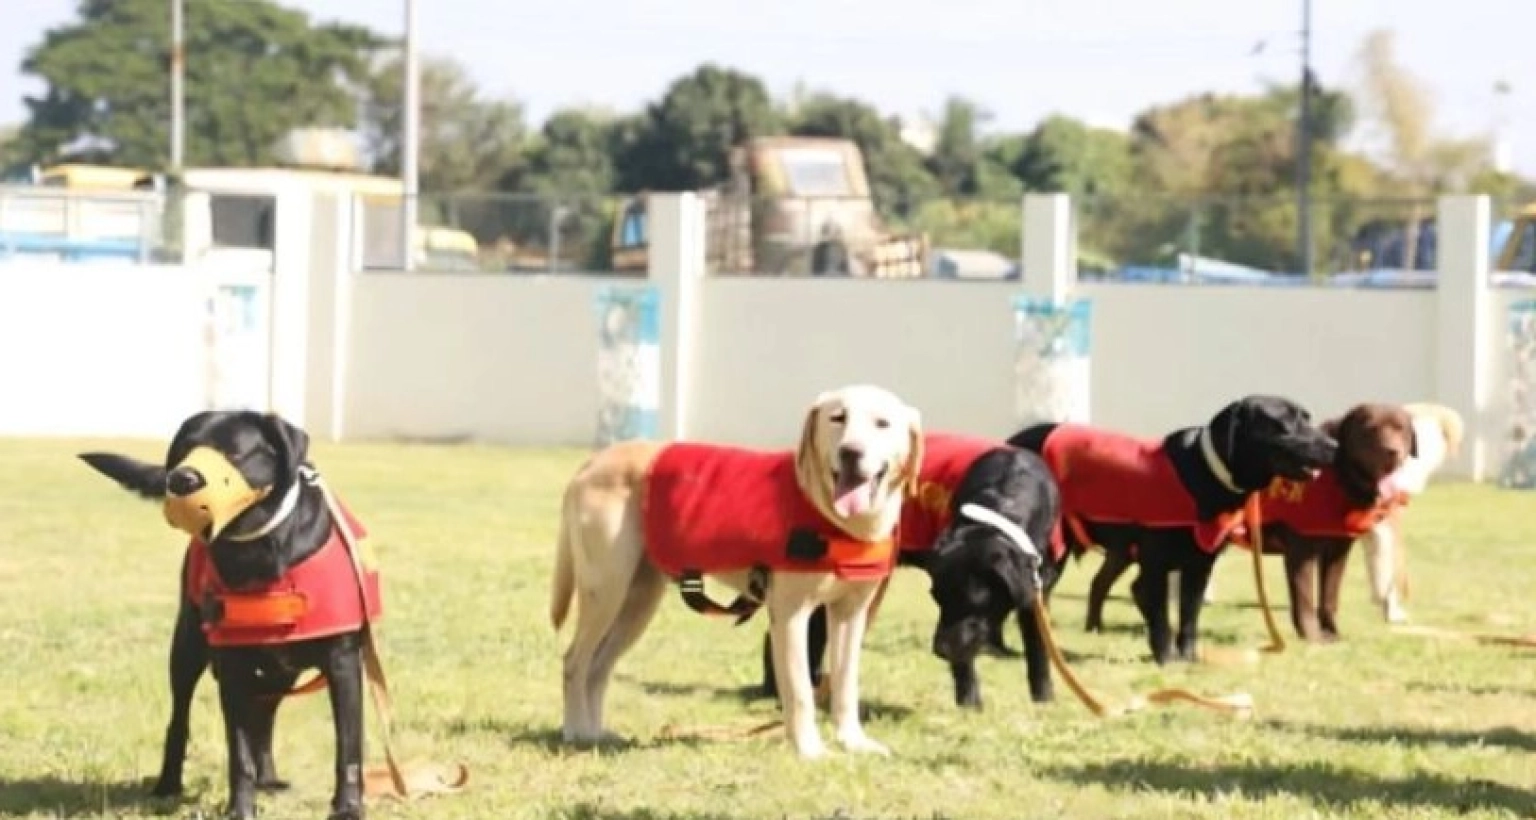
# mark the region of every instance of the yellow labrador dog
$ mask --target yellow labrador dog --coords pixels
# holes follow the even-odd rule
[[[1431,403],[1412,403],[1402,405],[1412,418],[1416,445],[1414,455],[1409,458],[1395,479],[1398,485],[1412,497],[1426,492],[1430,479],[1448,459],[1458,454],[1464,435],[1464,421],[1458,412],[1451,408]],[[1373,602],[1381,607],[1385,619],[1391,623],[1405,623],[1410,618],[1403,604],[1408,592],[1405,549],[1402,536],[1402,508],[1398,508],[1363,537],[1368,580]]]
[[[740,592],[745,600],[766,604],[785,726],[794,748],[804,758],[817,758],[827,751],[818,729],[807,661],[807,624],[816,606],[827,605],[832,718],[836,741],[848,750],[888,754],[887,747],[866,736],[859,719],[859,655],[871,601],[895,564],[895,531],[903,499],[921,464],[922,436],[919,413],[889,391],[859,384],[821,394],[809,409],[796,451],[768,452],[690,443],[623,442],[604,449],[583,465],[565,490],[549,616],[558,631],[574,598],[579,599],[574,636],[564,655],[564,739],[590,743],[611,737],[604,729],[604,697],[616,662],[647,628],[671,579],[713,579]]]

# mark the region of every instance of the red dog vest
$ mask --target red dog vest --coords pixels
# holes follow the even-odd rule
[[[190,601],[204,611],[203,629],[211,647],[269,645],[320,638],[359,630],[364,624],[364,603],[354,572],[351,556],[339,530],[334,528],[329,540],[315,553],[273,582],[252,588],[232,590],[220,578],[205,543],[194,538],[188,548],[186,587]],[[382,614],[381,588],[376,570],[363,566],[367,621],[377,620]],[[360,541],[367,532],[345,507],[341,508],[354,539]]]
[[[1195,501],[1178,476],[1160,440],[1145,440],[1085,425],[1065,423],[1056,427],[1047,438],[1042,455],[1061,488],[1063,517],[1077,527],[1084,523],[1134,524],[1152,527],[1193,527],[1198,546],[1209,553],[1218,549],[1242,519],[1241,509],[1221,514],[1212,519],[1201,520]],[[1052,546],[1057,555],[1065,547],[1056,543],[1061,536],[1058,528]]]
[[[985,453],[1008,446],[997,441],[974,437],[945,434],[929,434],[924,436],[924,454],[918,481],[903,505],[898,541],[901,551],[918,552],[930,550],[938,537],[951,523],[954,494],[969,468]]]
[[[1400,492],[1393,493],[1371,506],[1361,507],[1350,501],[1332,467],[1326,467],[1311,482],[1298,482],[1278,477],[1261,495],[1261,507],[1265,523],[1281,524],[1303,536],[1356,538],[1364,534],[1387,517],[1397,507],[1407,503],[1407,495]],[[1243,542],[1249,541],[1245,532]]]
[[[686,572],[715,573],[747,570],[761,565],[775,571],[804,572],[831,572],[844,579],[882,578],[891,572],[895,557],[895,541],[857,542],[830,522],[804,497],[795,479],[794,454],[787,452],[762,452],[715,445],[680,443],[663,447],[649,469],[643,500],[643,527],[647,552],[654,565],[675,579]],[[791,533],[798,529],[821,540],[804,554],[791,548]]]

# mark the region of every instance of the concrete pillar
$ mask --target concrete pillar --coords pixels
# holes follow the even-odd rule
[[[271,410],[297,424],[308,427],[309,388],[308,355],[311,324],[309,320],[311,244],[317,236],[313,223],[314,197],[301,187],[293,186],[276,191],[274,205],[274,241],[271,298]]]
[[[1490,199],[1485,196],[1458,195],[1439,198],[1437,213],[1437,341],[1436,384],[1437,400],[1461,413],[1467,425],[1466,436],[1459,459],[1446,465],[1446,472],[1481,482],[1488,474],[1498,438],[1490,417],[1495,330],[1489,288]]]
[[[1077,278],[1077,233],[1071,197],[1063,193],[1031,193],[1024,196],[1022,202],[1022,220],[1021,259],[1024,291],[1030,296],[1047,299],[1054,304],[1061,304],[1069,298]]]
[[[314,196],[312,226],[314,234],[309,250],[308,346],[306,352],[306,401],[304,424],[314,440],[339,441],[343,439],[350,349],[353,286],[357,270],[358,245],[355,241],[354,197],[346,194],[322,194]]]
[[[664,439],[683,439],[688,435],[693,372],[695,368],[695,349],[701,341],[700,331],[705,265],[705,203],[696,193],[685,192],[648,195],[648,278],[660,294],[661,397],[659,411],[659,434]]]

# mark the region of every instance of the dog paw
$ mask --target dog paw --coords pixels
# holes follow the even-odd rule
[[[818,738],[813,742],[806,742],[796,743],[796,753],[801,759],[808,760],[817,760],[823,758],[827,755],[827,749],[824,743]]]
[[[871,754],[883,756],[890,756],[890,750],[886,745],[874,740],[860,730],[839,732],[836,739],[839,745],[849,752]]]
[[[332,811],[327,817],[327,820],[364,820],[365,814],[362,807],[356,806]]]

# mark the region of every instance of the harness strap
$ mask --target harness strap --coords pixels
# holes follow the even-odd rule
[[[356,537],[337,501],[317,472],[306,470],[300,473],[306,480],[318,487],[350,556],[359,595],[363,597],[363,652],[364,672],[379,721],[386,762],[385,770],[380,772],[377,766],[366,768],[363,774],[365,796],[387,795],[406,801],[427,794],[457,792],[468,782],[468,770],[462,763],[451,766],[417,765],[408,771],[400,765],[394,753],[391,741],[391,710],[388,686],[366,604],[365,574]]]
[[[748,588],[746,592],[737,596],[729,605],[722,606],[709,597],[704,590],[703,572],[695,570],[686,570],[679,576],[679,588],[682,599],[694,611],[707,616],[731,616],[736,618],[736,626],[750,619],[760,608],[766,595],[769,574],[766,568],[760,565],[750,568],[748,579]]]

